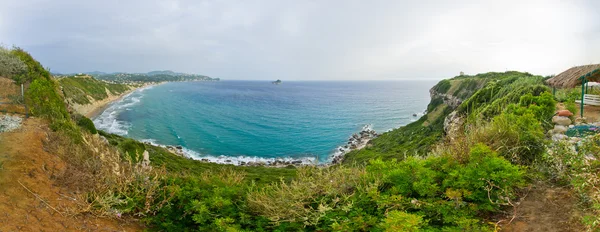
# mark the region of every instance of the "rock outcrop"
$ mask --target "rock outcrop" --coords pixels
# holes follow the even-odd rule
[[[22,117],[14,115],[15,116],[5,115],[0,115],[0,132],[8,132],[16,129],[20,127],[23,119]]]
[[[462,127],[465,121],[464,117],[460,116],[457,111],[453,111],[445,118],[444,123],[444,131],[448,137],[453,138],[453,136],[462,131]]]
[[[439,98],[443,100],[443,103],[449,106],[454,109],[458,107],[458,106],[465,100],[458,97],[448,93],[441,93],[437,92],[433,87],[429,92],[430,92],[430,98],[433,99]]]

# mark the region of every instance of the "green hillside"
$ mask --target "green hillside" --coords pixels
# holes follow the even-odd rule
[[[71,76],[58,79],[60,85],[65,96],[69,99],[78,104],[90,104],[90,97],[95,100],[100,100],[104,99],[108,97],[107,91],[112,95],[118,95],[127,91],[131,89],[131,86],[122,84],[106,83],[108,82],[100,81],[95,79],[90,76]]]
[[[356,162],[363,163],[369,160],[378,158],[387,159],[397,158],[402,159],[409,156],[425,156],[430,152],[434,145],[440,142],[444,135],[444,122],[447,116],[453,111],[459,109],[464,109],[466,105],[472,103],[459,104],[467,100],[482,88],[502,80],[511,80],[521,78],[526,79],[532,76],[526,73],[513,72],[499,73],[491,72],[472,76],[468,76],[464,75],[441,81],[431,89],[430,93],[432,98],[427,107],[427,114],[423,116],[418,120],[402,127],[383,134],[376,138],[370,141],[369,145],[364,149],[354,151],[346,155],[344,163],[352,163]],[[536,79],[537,83],[541,84],[541,79]]]
[[[112,74],[100,73],[92,75],[99,80],[103,80],[120,83],[139,82],[163,82],[167,81],[171,82],[178,81],[218,81],[220,78],[212,78],[204,75],[192,74],[178,73],[171,71],[155,71],[147,73],[114,73]]]

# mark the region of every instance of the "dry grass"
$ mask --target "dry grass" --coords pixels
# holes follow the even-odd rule
[[[166,174],[165,168],[153,168],[149,166],[145,166],[140,162],[134,162],[130,160],[124,160],[120,157],[129,157],[128,155],[122,156],[116,148],[110,145],[98,135],[85,134],[82,144],[73,143],[68,137],[58,133],[51,133],[45,147],[53,153],[57,155],[68,164],[65,170],[57,176],[57,183],[75,191],[82,202],[88,202],[80,207],[74,214],[91,213],[98,216],[119,217],[123,214],[129,214],[142,215],[151,214],[161,207],[164,202],[157,202],[158,195],[164,191],[161,186]]]
[[[264,188],[251,190],[247,197],[249,206],[251,210],[268,218],[276,224],[283,222],[302,222],[306,225],[316,225],[326,212],[335,208],[344,207],[349,207],[353,204],[347,200],[354,194],[356,188],[366,188],[367,185],[363,178],[366,174],[366,170],[363,168],[337,166],[335,167],[327,168],[305,167],[298,169],[298,175],[296,179],[288,183],[283,181],[268,186]]]
[[[547,80],[546,81],[549,85],[554,86],[560,88],[572,88],[581,85],[581,81],[580,77],[589,73],[594,72],[591,76],[586,78],[590,81],[596,81],[600,80],[600,73],[593,71],[600,69],[600,64],[593,64],[591,65],[586,65],[573,67],[565,71],[554,77]]]
[[[10,79],[2,77],[0,77],[0,101],[2,101],[10,96],[15,95],[19,95],[20,93],[20,86],[16,85],[14,81]]]

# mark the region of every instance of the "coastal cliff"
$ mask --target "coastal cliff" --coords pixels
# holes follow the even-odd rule
[[[459,106],[487,83],[493,80],[497,73],[490,73],[471,76],[467,76],[463,75],[441,81],[429,90],[431,100],[427,107],[426,113],[416,121],[404,126],[382,134],[372,140],[362,149],[352,151],[338,159],[342,159],[344,163],[365,162],[371,159],[378,158],[390,159],[395,158],[401,159],[407,156],[425,156],[433,147],[437,143],[443,139],[447,132],[453,133],[454,129],[449,128],[458,128],[461,116],[455,112]]]
[[[104,82],[87,75],[77,75],[58,79],[61,91],[70,110],[74,112],[88,117],[92,117],[104,108],[108,104],[122,97],[136,89],[145,86],[141,84],[129,85]]]
[[[69,99],[67,101],[72,110],[76,112],[89,118],[91,118],[100,113],[100,111],[112,102],[117,100],[121,98],[129,93],[136,88],[134,88],[122,93],[114,95],[107,89],[106,90],[107,97],[99,100],[96,100],[90,97],[90,102],[86,104],[79,104]]]

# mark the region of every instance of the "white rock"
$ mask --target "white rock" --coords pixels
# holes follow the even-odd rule
[[[554,133],[560,134],[564,134],[568,129],[567,127],[560,125],[555,125],[555,126],[553,130]]]
[[[555,141],[563,140],[568,139],[568,136],[567,136],[563,134],[555,134],[552,136],[552,140]]]
[[[20,127],[21,126],[22,118],[18,116],[1,115],[0,118],[0,132],[8,132],[16,129]]]
[[[567,117],[561,116],[555,116],[552,118],[552,122],[559,125],[567,126],[571,124],[571,120]]]
[[[143,153],[143,157],[142,166],[145,168],[150,168],[149,152],[146,149]]]

